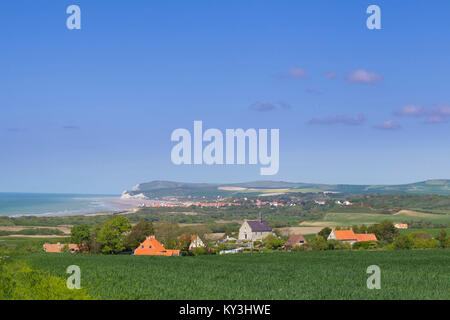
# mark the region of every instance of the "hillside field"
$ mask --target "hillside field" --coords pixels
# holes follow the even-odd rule
[[[89,294],[99,299],[287,299],[450,299],[450,251],[443,249],[428,250],[368,251],[323,251],[283,253],[262,253],[216,256],[175,257],[139,256],[118,255],[116,256],[92,255],[48,254],[43,253],[28,255],[21,258],[34,268],[46,271],[61,278],[67,278],[65,271],[69,265],[80,265],[82,287],[86,288]],[[378,265],[381,269],[381,290],[367,290],[366,282],[369,275],[366,271],[369,265]]]

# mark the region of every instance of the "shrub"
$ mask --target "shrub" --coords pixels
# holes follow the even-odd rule
[[[375,241],[360,241],[362,242],[357,242],[353,244],[353,249],[357,249],[362,250],[372,249],[377,247],[377,242]]]
[[[192,254],[195,256],[204,255],[208,254],[208,250],[205,248],[199,247],[201,248],[196,248],[192,250]]]
[[[328,245],[327,240],[321,237],[317,237],[309,241],[309,243],[308,243],[312,249],[313,250],[326,250],[328,249]]]
[[[396,237],[393,243],[394,248],[397,249],[411,249],[413,246],[414,242],[412,238],[412,237],[405,235],[400,235]]]
[[[328,246],[326,250],[341,250],[350,249],[350,247],[346,245],[348,244],[342,242],[338,240],[335,240],[331,239],[333,240],[328,240],[327,243]]]
[[[50,275],[44,271],[33,270],[23,263],[12,262],[0,265],[0,300],[84,300],[93,299],[82,290],[72,290],[68,289],[64,280]]]

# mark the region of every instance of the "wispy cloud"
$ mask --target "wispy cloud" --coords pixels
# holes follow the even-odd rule
[[[288,73],[289,76],[295,78],[304,78],[308,77],[308,73],[302,68],[294,67],[290,69]]]
[[[426,108],[422,106],[414,105],[407,105],[395,111],[394,114],[398,116],[405,116],[420,117],[425,118],[424,123],[431,124],[438,124],[447,122],[450,118],[450,106],[442,105],[435,105],[430,108]]]
[[[305,69],[297,67],[292,67],[286,72],[284,72],[274,76],[274,77],[282,79],[296,78],[299,79],[306,78],[308,77],[308,73]]]
[[[324,76],[326,79],[330,79],[331,80],[337,78],[337,74],[334,72],[328,72],[327,73],[326,72]]]
[[[276,108],[275,104],[262,102],[256,102],[252,104],[251,103],[250,108],[251,110],[259,112],[265,112],[274,110]]]
[[[385,121],[384,121],[380,124],[376,126],[375,127],[375,128],[385,130],[397,130],[401,128],[401,127],[398,122],[397,122],[394,120],[387,120]]]
[[[314,95],[320,95],[324,93],[322,90],[310,88],[307,88],[305,91],[306,93]]]
[[[421,106],[415,105],[409,104],[411,105],[407,105],[395,111],[395,114],[399,116],[420,116],[424,115],[425,111],[425,108]]]
[[[424,123],[429,124],[439,124],[447,122],[447,119],[445,117],[437,115],[433,115],[435,116],[429,116],[424,122]]]
[[[356,117],[353,117],[344,115],[340,115],[330,116],[323,118],[317,118],[311,119],[308,123],[308,124],[313,125],[333,125],[337,124],[350,125],[360,125],[365,122],[365,117],[362,113]]]
[[[363,69],[358,69],[348,74],[346,78],[348,82],[352,83],[373,84],[380,82],[382,79],[381,75],[377,74],[379,73],[371,72],[367,71]]]
[[[292,107],[289,103],[282,101],[280,101],[275,103],[267,102],[256,102],[250,105],[249,108],[254,111],[259,112],[266,112],[274,110],[279,108],[287,110],[292,108]]]
[[[280,106],[283,109],[292,109],[292,105],[286,102],[282,101],[281,101],[277,103],[279,107]]]

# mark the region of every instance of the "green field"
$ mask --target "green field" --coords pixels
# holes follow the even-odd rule
[[[80,265],[82,285],[90,295],[100,299],[301,299],[450,299],[450,251],[442,249],[427,250],[375,251],[321,251],[288,253],[259,253],[222,256],[176,257],[81,255],[59,254],[34,254],[22,257],[31,267],[49,272],[55,276],[66,278],[65,270],[70,265]],[[366,286],[368,275],[365,270],[371,265],[378,265],[381,269],[381,290],[369,290]]]
[[[362,212],[330,212],[317,222],[328,222],[332,225],[340,225],[349,226],[357,224],[369,224],[381,222],[385,220],[389,220],[395,223],[400,223],[406,221],[426,221],[431,223],[446,224],[450,223],[450,214],[435,214],[416,212],[408,214],[409,213],[389,214],[372,213]],[[316,223],[317,221],[311,221]]]
[[[416,232],[425,232],[427,233],[434,238],[438,236],[442,229],[443,229],[446,231],[447,235],[450,235],[450,228],[411,228],[409,229],[400,229],[399,232],[400,234],[404,234],[409,235]]]

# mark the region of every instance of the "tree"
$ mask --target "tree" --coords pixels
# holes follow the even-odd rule
[[[410,249],[413,247],[414,243],[413,239],[409,236],[405,235],[398,235],[400,236],[396,237],[394,242],[393,243],[395,249]]]
[[[127,249],[132,250],[136,249],[148,236],[154,235],[154,228],[152,223],[146,221],[142,221],[137,224],[133,226],[130,232],[126,237],[126,242],[125,244]]]
[[[98,240],[98,235],[100,231],[101,227],[100,226],[96,226],[91,230],[90,235],[90,240],[88,245],[90,253],[97,254],[101,252],[101,245]]]
[[[327,227],[324,228],[317,234],[326,240],[328,239],[328,237],[332,231],[331,228]]]
[[[439,235],[435,239],[439,241],[439,245],[441,248],[445,248],[449,246],[449,238],[447,238],[447,234],[445,229],[441,229]]]
[[[387,220],[377,224],[375,224],[367,228],[368,233],[374,233],[376,236],[378,240],[384,241],[388,243],[393,243],[395,238],[398,234],[399,233],[392,222],[388,220]]]
[[[362,234],[367,233],[367,226],[363,224],[359,226],[358,225],[354,225],[352,228],[353,232],[355,233]]]
[[[112,218],[103,224],[98,234],[98,240],[101,246],[101,252],[107,254],[113,254],[121,252],[126,249],[125,242],[125,238],[124,233],[131,230],[131,225],[128,219],[122,216],[119,216]]]
[[[159,224],[155,230],[155,235],[158,240],[163,243],[164,246],[168,249],[174,249],[177,245],[177,240],[179,233],[180,235],[180,230],[179,225],[168,222],[167,222]]]
[[[284,245],[284,241],[281,239],[280,239],[274,235],[268,235],[263,241],[265,245],[266,248],[270,250],[273,250],[283,246]]]
[[[310,240],[309,243],[308,243],[313,250],[325,250],[329,249],[327,240],[322,237],[317,237],[315,238]]]
[[[70,242],[76,244],[77,244],[81,251],[85,248],[89,248],[89,246],[91,239],[91,234],[90,229],[88,225],[76,225],[71,228],[71,237]]]

